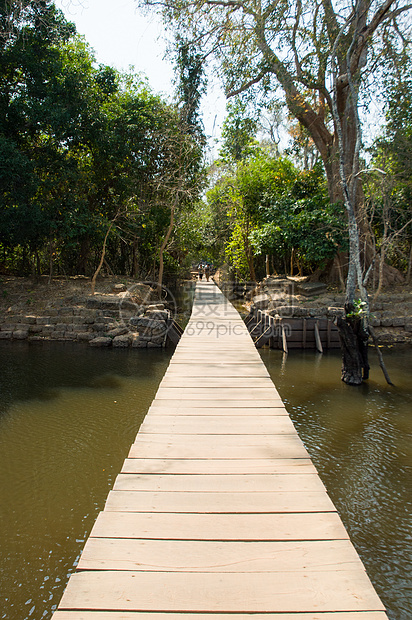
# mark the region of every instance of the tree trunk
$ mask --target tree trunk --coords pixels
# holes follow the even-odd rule
[[[40,256],[38,251],[37,249],[35,253],[36,269],[36,274],[39,276],[41,276],[41,261]]]
[[[132,269],[131,273],[132,277],[137,277],[139,272],[138,255],[138,240],[134,238],[133,245],[132,265]]]
[[[161,298],[161,293],[163,280],[164,264],[164,252],[174,227],[174,218],[178,200],[178,193],[176,193],[175,200],[171,207],[170,223],[164,239],[161,245],[159,253],[159,265],[158,284],[158,288],[159,298]]]
[[[409,284],[411,280],[412,264],[412,244],[411,244],[409,256],[407,273],[406,280],[407,283]]]
[[[91,281],[91,294],[94,295],[95,293],[95,286],[97,277],[103,265],[105,258],[106,246],[108,237],[114,223],[114,221],[112,221],[107,231],[104,239],[100,261]]]
[[[246,248],[246,256],[248,264],[249,270],[250,278],[252,282],[256,282],[256,275],[254,265],[253,255],[250,247],[248,245]]]
[[[48,283],[50,284],[52,280],[53,276],[53,272],[54,262],[53,258],[54,250],[54,243],[52,238],[50,238],[49,243],[49,276]]]
[[[243,240],[246,259],[248,264],[250,279],[252,282],[256,282],[256,277],[254,263],[254,259],[252,249],[250,245],[249,238],[249,230],[250,232],[249,222],[248,222],[245,229],[242,230],[243,236]]]
[[[369,377],[368,348],[367,349],[368,333],[363,329],[362,322],[359,318],[352,320],[344,319],[338,316],[337,324],[341,346],[342,356],[342,372],[341,377],[344,382],[349,385],[360,385],[363,381]]]
[[[79,256],[77,270],[79,274],[87,275],[87,268],[90,250],[90,238],[88,235],[81,238],[80,245]]]
[[[266,277],[269,277],[270,275],[269,254],[266,254],[265,261],[265,265]]]

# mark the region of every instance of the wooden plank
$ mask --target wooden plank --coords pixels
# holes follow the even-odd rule
[[[348,535],[337,513],[333,512],[322,513],[254,514],[195,514],[117,512],[101,511],[91,532],[91,537],[179,540],[236,540],[240,541],[263,540],[347,540]]]
[[[196,396],[198,401],[213,400],[232,400],[236,402],[243,399],[248,400],[257,401],[275,399],[279,403],[280,399],[275,389],[263,387],[262,388],[246,387],[244,383],[236,387],[230,387],[216,386],[209,383],[207,387],[203,386],[179,387],[159,387],[155,397],[164,400],[193,400]],[[255,406],[260,404],[255,402]]]
[[[246,377],[270,377],[267,369],[261,364],[251,364],[213,363],[200,363],[194,364],[192,360],[190,363],[186,362],[178,362],[172,361],[169,365],[166,376],[178,377],[182,376],[187,377]]]
[[[223,434],[227,435],[236,434],[294,434],[296,431],[292,422],[288,416],[254,416],[252,420],[243,416],[240,420],[238,416],[211,416],[183,415],[177,416],[154,414],[147,417],[139,429],[140,434],[151,433],[195,434],[199,435],[206,434]]]
[[[237,493],[246,492],[310,492],[325,491],[325,487],[317,474],[221,474],[217,475],[213,474],[180,474],[176,475],[170,474],[132,474],[122,473],[117,476],[113,489],[117,491],[154,491],[215,492],[223,493],[236,491]]]
[[[244,513],[251,512],[255,513],[322,512],[335,511],[334,506],[325,492],[228,492],[170,492],[162,491],[158,492],[148,491],[110,491],[104,510],[128,512],[145,512],[220,513]]]
[[[267,344],[272,336],[273,332],[273,328],[270,326],[264,330],[264,332],[256,339],[255,344],[256,348],[260,348]]]
[[[185,416],[189,415],[204,416],[219,416],[219,418],[236,415],[238,418],[245,416],[251,421],[260,416],[288,416],[288,413],[282,402],[279,406],[266,407],[260,404],[253,407],[237,406],[233,407],[230,403],[223,407],[215,406],[215,402],[210,406],[198,407],[200,406],[183,407],[174,403],[167,404],[164,400],[156,400],[151,403],[149,410],[148,415],[152,416],[161,415],[168,415],[172,416],[179,415]]]
[[[278,435],[276,441],[266,437],[258,435],[252,436],[236,435],[225,437],[213,435],[209,436],[205,435],[199,436],[192,435],[176,436],[167,436],[143,434],[138,435],[135,442],[132,446],[129,453],[129,458],[216,458],[220,459],[245,458],[307,458],[308,454],[298,436]]]
[[[53,620],[218,620],[215,613],[179,613],[168,612],[164,613],[154,612],[142,612],[90,611],[82,611],[80,617],[78,611],[57,611],[53,616]],[[254,620],[387,620],[387,615],[383,612],[366,612],[358,611],[356,612],[340,612],[338,616],[336,613],[319,613],[315,612],[292,614],[285,613],[267,614],[254,614],[256,613],[229,614],[219,613],[219,620],[243,620],[247,619]]]
[[[277,573],[272,578],[272,588],[261,573],[176,573],[168,572],[160,573],[125,571],[83,571],[72,575],[60,604],[60,609],[133,610],[171,611],[254,612],[275,612],[383,610],[383,606],[374,591],[364,571],[331,570],[305,573]]]
[[[269,376],[256,376],[251,378],[246,374],[238,376],[216,376],[216,374],[199,376],[186,376],[182,374],[167,373],[160,384],[160,389],[173,388],[183,388],[186,392],[190,387],[201,388],[219,388],[235,390],[240,388],[245,390],[245,382],[253,383],[253,392],[259,389],[267,389],[272,393],[274,389],[273,383]]]
[[[193,350],[193,347],[189,350],[182,348],[179,344],[179,348],[176,349],[171,361],[175,364],[193,362],[199,363],[216,362],[216,349],[211,351],[205,351]],[[258,365],[262,364],[262,360],[257,350],[244,352],[240,351],[225,351],[224,355],[220,358],[225,360],[223,362],[233,365]]]
[[[238,541],[147,540],[105,538],[89,538],[83,552],[78,565],[78,570],[142,571],[246,573],[279,573],[307,573],[321,571],[364,571],[363,565],[349,540],[327,541],[250,541],[246,544]]]
[[[207,409],[214,408],[220,409],[225,408],[238,409],[241,415],[240,409],[244,409],[246,415],[251,414],[251,410],[258,408],[265,408],[273,410],[275,408],[283,408],[284,406],[280,398],[251,399],[238,397],[237,399],[227,398],[222,398],[220,395],[215,398],[196,398],[194,393],[191,398],[175,399],[172,401],[170,398],[157,396],[151,406],[163,408],[168,407],[178,409],[199,409],[203,408]]]
[[[309,458],[293,459],[211,459],[170,459],[138,458],[126,458],[122,468],[122,473],[130,473],[203,474],[248,474],[267,473],[271,474],[282,473],[316,473],[316,469]]]

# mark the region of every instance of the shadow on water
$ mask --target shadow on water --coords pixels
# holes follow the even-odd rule
[[[1,618],[5,620],[37,620],[50,618],[60,599],[69,575],[73,571],[85,541],[129,450],[169,362],[171,351],[153,350],[97,350],[79,345],[48,343],[34,347],[24,343],[0,343],[1,391],[0,416],[0,558]]]
[[[410,576],[412,559],[412,349],[393,349],[386,351],[385,360],[395,388],[386,384],[377,362],[371,353],[373,365],[370,382],[356,388],[346,386],[340,380],[340,355],[331,353],[322,356],[313,352],[292,352],[286,357],[279,351],[262,351],[262,357],[328,491],[339,513],[392,620],[410,620],[412,616],[412,581]]]
[[[155,350],[145,351],[145,358],[149,362],[142,365],[136,350],[99,349],[98,351],[85,345],[66,343],[47,343],[32,345],[25,343],[9,343],[5,342],[0,344],[0,395],[0,415],[7,410],[8,406],[18,400],[50,400],[59,397],[61,389],[76,389],[87,388],[94,389],[119,387],[120,376],[113,374],[113,368],[117,368],[121,376],[137,376],[141,379],[152,376],[152,361],[170,358],[172,351]]]

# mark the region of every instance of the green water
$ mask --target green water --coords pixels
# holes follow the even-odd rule
[[[322,355],[311,352],[293,352],[286,356],[280,351],[263,350],[261,354],[302,439],[342,519],[376,589],[393,620],[411,620],[412,614],[412,349],[392,349],[385,352],[385,360],[395,388],[386,384],[373,352],[369,355],[373,366],[370,381],[357,388],[345,386],[340,380],[340,358],[338,353]]]
[[[10,620],[48,620],[58,603],[90,530],[106,498],[166,369],[171,351],[93,349],[77,344],[54,344],[0,343],[0,618]],[[370,383],[359,388],[350,388],[340,383],[339,356],[294,352],[285,357],[278,351],[262,351],[262,355],[301,435],[383,601],[392,620],[410,620],[412,616],[412,383],[412,351],[391,350],[385,358],[396,388],[386,387],[378,367],[372,370]]]
[[[77,344],[36,345],[1,343],[0,349],[0,615],[3,620],[49,619],[61,597],[69,575],[73,571],[85,541],[129,450],[168,364],[171,353],[160,350],[97,350]]]

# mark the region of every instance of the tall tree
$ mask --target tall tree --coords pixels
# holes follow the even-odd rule
[[[386,255],[390,255],[392,260],[407,272],[407,280],[410,281],[412,266],[412,161],[410,156],[412,148],[412,73],[411,50],[409,45],[388,67],[384,87],[386,98],[386,124],[381,135],[376,139],[372,148],[373,159],[371,172],[367,177],[368,182],[367,190],[372,223],[376,232],[379,255],[379,275],[381,276],[383,261]],[[379,292],[382,283],[380,276],[377,292]]]
[[[281,89],[290,113],[307,130],[320,154],[326,171],[330,203],[343,201],[348,215],[349,239],[349,268],[346,305],[349,331],[357,330],[361,337],[352,339],[356,369],[347,372],[350,362],[344,360],[343,379],[349,383],[362,381],[362,367],[366,378],[368,365],[364,355],[368,313],[356,312],[356,289],[367,306],[363,276],[373,259],[373,245],[368,222],[365,217],[363,190],[360,175],[360,158],[361,136],[359,118],[359,94],[362,86],[374,70],[378,73],[387,49],[402,45],[410,35],[407,13],[412,6],[399,0],[359,0],[355,1],[311,0],[305,3],[300,0],[205,0],[141,0],[147,5],[162,6],[165,21],[175,29],[190,34],[205,51],[217,59],[228,97],[254,91],[276,98],[276,89]],[[391,274],[393,281],[399,273],[394,269]],[[359,232],[363,238],[360,245]]]
[[[291,115],[307,129],[320,154],[326,170],[330,202],[343,199],[339,166],[337,127],[333,115],[333,100],[335,96],[339,120],[342,127],[342,154],[346,175],[354,177],[359,172],[356,151],[356,115],[358,103],[350,89],[350,79],[357,93],[368,70],[374,69],[382,58],[383,37],[387,46],[391,34],[393,40],[409,34],[403,17],[412,6],[397,0],[359,0],[355,5],[347,0],[338,3],[331,0],[311,0],[307,2],[275,0],[140,0],[145,4],[163,8],[163,14],[167,23],[201,45],[204,54],[213,54],[220,68],[228,97],[254,89],[274,98],[279,87],[282,91]],[[361,217],[363,200],[362,187],[358,182],[355,203],[356,216]],[[363,234],[367,234],[367,222],[362,222]]]

